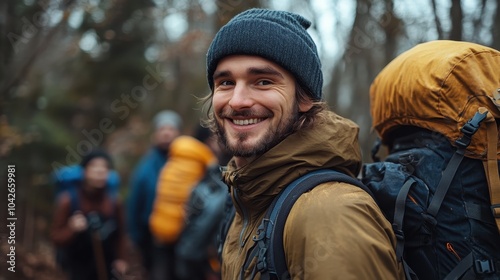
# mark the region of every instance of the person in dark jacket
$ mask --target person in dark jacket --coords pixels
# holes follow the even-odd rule
[[[107,184],[112,162],[108,154],[101,150],[94,150],[84,157],[80,164],[84,171],[84,176],[78,187],[65,191],[58,196],[51,235],[53,241],[59,251],[59,260],[69,279],[74,280],[86,280],[90,279],[103,280],[120,278],[126,273],[128,266],[126,260],[126,245],[123,207],[121,201],[109,192]]]
[[[206,98],[212,109],[209,113],[207,122],[217,134],[223,144],[234,156],[223,172],[224,181],[229,187],[236,214],[230,225],[222,250],[222,279],[263,279],[266,271],[262,263],[257,264],[258,253],[246,262],[249,252],[257,245],[258,228],[273,199],[294,180],[312,171],[331,168],[356,178],[361,168],[361,155],[358,140],[358,125],[328,110],[322,98],[323,83],[321,65],[315,44],[306,30],[311,23],[301,16],[293,13],[261,9],[251,9],[237,15],[218,31],[208,50],[207,57],[207,77],[212,93]],[[293,206],[284,226],[283,239],[285,262],[291,279],[404,279],[403,270],[396,257],[395,250],[396,239],[390,224],[370,195],[357,186],[341,182],[326,182],[300,196]]]
[[[164,110],[155,115],[154,122],[155,131],[152,137],[153,145],[149,151],[143,156],[138,164],[135,168],[131,178],[126,210],[127,226],[128,233],[135,247],[139,249],[143,260],[144,267],[150,276],[155,273],[156,268],[163,264],[154,262],[157,249],[149,229],[149,220],[156,194],[156,188],[159,175],[161,170],[167,161],[170,144],[181,134],[182,124],[182,119],[176,112],[169,110]]]

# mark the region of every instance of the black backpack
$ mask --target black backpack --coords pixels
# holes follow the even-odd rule
[[[209,247],[217,249],[217,240],[218,226],[224,218],[224,211],[228,190],[227,186],[221,181],[221,172],[217,164],[208,168],[204,177],[194,188],[186,205],[186,222],[183,230],[175,247],[176,263],[176,272],[179,279],[193,279],[192,273],[199,273],[193,270],[193,263],[200,263],[208,262],[210,257],[207,253]]]
[[[396,251],[398,258],[404,259],[420,279],[500,279],[500,235],[492,212],[486,175],[481,160],[464,157],[465,150],[487,113],[477,113],[461,130],[464,136],[457,140],[454,148],[446,138],[438,133],[415,127],[404,127],[394,133],[395,137],[390,154],[384,161],[364,165],[362,180],[374,194],[381,209],[392,224],[398,240]]]
[[[499,175],[500,143],[498,136],[500,113],[500,76],[498,72],[500,65],[500,51],[473,43],[445,40],[437,40],[419,44],[395,58],[376,76],[370,87],[370,109],[373,129],[388,148],[388,155],[384,161],[365,165],[362,173],[363,181],[373,192],[381,209],[393,224],[398,240],[397,255],[404,258],[421,280],[446,279],[500,279],[500,179]]]

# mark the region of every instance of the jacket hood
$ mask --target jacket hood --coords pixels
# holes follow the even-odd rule
[[[361,166],[361,154],[358,139],[359,127],[353,122],[326,110],[322,119],[312,126],[298,131],[288,136],[281,142],[262,155],[237,170],[233,159],[229,164],[227,169],[223,174],[225,182],[229,185],[234,199],[234,191],[238,192],[239,205],[250,210],[250,214],[259,214],[266,209],[276,195],[285,187],[297,178],[309,172],[320,169],[334,169],[348,174],[354,177],[358,174]]]

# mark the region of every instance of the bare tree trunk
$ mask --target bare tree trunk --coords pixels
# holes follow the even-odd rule
[[[371,0],[357,0],[356,13],[353,25],[342,61],[338,62],[333,70],[330,87],[330,92],[337,94],[328,99],[334,111],[356,122],[360,127],[359,139],[365,161],[370,161],[370,151],[375,139],[376,135],[370,132],[371,122],[369,103],[369,87],[374,78],[385,65],[396,56],[398,49],[398,40],[403,32],[403,22],[394,12],[394,0],[383,0],[386,9],[380,18],[374,18],[371,12],[372,6],[375,2]],[[375,38],[385,37],[385,42],[379,44]]]
[[[481,31],[483,28],[483,20],[486,8],[487,0],[482,0],[481,2],[480,11],[479,15],[474,19],[472,20],[473,24],[473,28],[474,28],[472,37],[473,39],[472,40],[476,42],[481,42]]]
[[[216,30],[220,29],[224,25],[233,17],[239,13],[251,8],[258,7],[262,7],[261,0],[250,0],[246,1],[242,0],[216,0],[215,2],[217,7],[216,18]]]
[[[375,57],[377,57],[377,44],[374,38],[373,32],[382,32],[377,27],[378,19],[373,19],[370,12],[373,0],[357,0],[356,13],[352,29],[350,33],[348,43],[345,49],[342,61],[339,61],[334,70],[332,80],[330,102],[333,110],[343,116],[355,121],[361,127],[359,139],[362,149],[365,156],[369,155],[370,140],[368,134],[370,123],[368,96],[369,86],[373,78],[377,72]]]
[[[5,40],[6,37],[8,33],[8,27],[10,18],[9,15],[10,1],[5,0],[0,3],[0,12],[1,10],[2,14],[0,17],[0,24],[1,28],[2,40],[0,40],[0,76],[4,76],[5,74],[5,68],[7,64],[7,49],[9,45],[7,40]]]
[[[401,19],[397,17],[393,10],[394,6],[393,0],[385,0],[386,11],[381,22],[381,25],[384,30],[386,40],[384,48],[385,52],[385,59],[384,66],[388,63],[396,56],[397,52],[397,44],[399,36],[402,32],[402,26],[403,24]]]
[[[462,30],[463,13],[461,5],[461,0],[452,0],[452,4],[450,10],[450,17],[452,24],[452,28],[450,34],[449,39],[458,41],[462,40]]]
[[[37,30],[33,38],[28,42],[31,46],[22,49],[26,52],[25,57],[21,61],[19,69],[16,69],[16,62],[12,61],[9,68],[5,70],[10,72],[4,79],[4,83],[0,85],[0,92],[2,96],[8,96],[9,90],[17,85],[26,77],[31,67],[39,56],[44,52],[53,41],[57,33],[65,27],[71,10],[70,6],[74,0],[68,0],[61,7],[64,13],[63,19],[54,27],[53,27],[45,33],[44,30]],[[24,34],[21,34],[22,37]]]
[[[497,0],[496,3],[496,12],[493,19],[492,33],[493,39],[492,47],[498,50],[500,50],[500,0]]]
[[[442,39],[444,38],[443,33],[442,26],[439,18],[437,13],[436,0],[432,0],[432,6],[434,15],[434,19],[437,33],[438,33],[438,39]]]
[[[318,40],[317,47],[320,52],[325,49],[324,48],[325,44],[323,39],[321,35],[322,35],[318,28],[319,27],[319,23],[317,19],[319,18],[312,5],[312,1],[311,0],[308,0],[304,1],[307,8],[310,12],[313,15],[309,18],[307,18],[311,23],[311,28],[310,26],[309,30],[313,30],[316,32]]]

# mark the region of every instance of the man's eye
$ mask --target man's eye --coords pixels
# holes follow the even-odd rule
[[[272,82],[268,80],[261,80],[256,83],[259,85],[268,85],[272,84]]]
[[[222,81],[218,84],[221,86],[227,86],[232,85],[234,84],[230,81]]]

